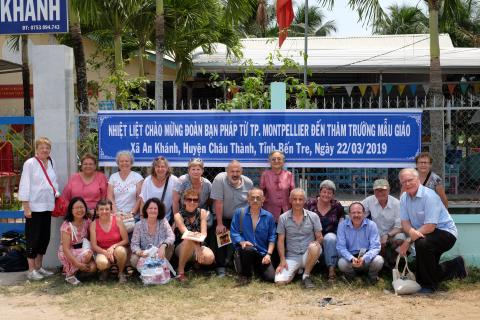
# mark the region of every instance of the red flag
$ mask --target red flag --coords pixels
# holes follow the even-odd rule
[[[292,0],[277,0],[276,11],[278,27],[279,27],[279,49],[283,43],[287,36],[288,29],[292,22],[294,17],[294,13],[292,4]]]

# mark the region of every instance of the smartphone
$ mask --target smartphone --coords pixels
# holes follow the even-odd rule
[[[361,248],[358,254],[358,258],[360,258],[364,256],[367,251],[367,249],[365,248]]]

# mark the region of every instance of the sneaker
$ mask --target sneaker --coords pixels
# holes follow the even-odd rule
[[[128,282],[127,281],[127,277],[125,273],[119,273],[118,276],[118,282],[123,284],[124,283]]]
[[[54,273],[45,269],[42,267],[40,268],[36,271],[42,275],[42,276],[46,277],[54,275]]]
[[[429,294],[433,294],[434,292],[435,291],[431,288],[426,287],[422,287],[418,292],[418,294],[429,295]]]
[[[216,267],[216,272],[218,277],[222,278],[226,276],[226,269],[223,267],[218,267],[217,269]]]
[[[75,275],[71,275],[73,276],[66,277],[65,280],[68,283],[74,286],[76,286],[82,283],[77,279]]]
[[[315,288],[315,285],[311,279],[310,276],[305,277],[302,281],[302,283],[305,289],[311,289]]]
[[[459,256],[454,259],[456,260],[458,267],[457,276],[459,279],[463,279],[467,277],[468,276],[468,272],[466,267],[464,259],[462,256]]]
[[[243,276],[239,276],[236,281],[236,287],[241,287],[246,286],[250,284],[251,280],[249,277]]]
[[[27,272],[27,278],[30,280],[34,280],[36,281],[41,280],[45,277],[36,270],[34,270],[30,272]]]

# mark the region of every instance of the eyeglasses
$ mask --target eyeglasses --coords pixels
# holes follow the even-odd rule
[[[262,196],[251,196],[249,199],[252,201],[257,202],[262,200]]]
[[[417,164],[430,164],[430,162],[428,161],[419,161],[421,162],[417,162]]]
[[[275,157],[271,158],[271,161],[275,162],[279,162],[283,161],[283,158],[281,157]]]
[[[199,201],[199,199],[197,198],[185,198],[184,200],[185,202],[189,202],[198,203]]]
[[[189,160],[189,163],[203,163],[203,160],[199,158],[193,158]]]

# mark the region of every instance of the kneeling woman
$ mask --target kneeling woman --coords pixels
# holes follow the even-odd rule
[[[63,266],[63,271],[66,277],[65,280],[72,285],[78,285],[80,282],[75,275],[78,271],[87,272],[96,272],[96,266],[93,260],[93,251],[89,248],[82,246],[84,239],[88,239],[88,233],[90,221],[87,217],[87,205],[83,198],[79,197],[75,197],[70,200],[64,222],[60,227],[61,235],[61,244],[58,251],[58,257]]]
[[[178,244],[175,250],[175,254],[179,257],[178,270],[178,280],[182,281],[186,280],[185,273],[185,266],[188,261],[195,261],[202,265],[209,265],[213,263],[215,258],[212,250],[196,241],[187,239],[183,240],[181,238],[186,231],[190,231],[200,233],[205,236],[207,235],[207,220],[209,213],[204,209],[198,208],[199,200],[199,193],[193,189],[189,189],[183,193],[183,202],[184,206],[179,212],[174,215],[175,224],[178,229],[177,238],[176,240]]]
[[[131,265],[138,269],[142,265],[147,255],[146,251],[149,247],[154,246],[158,248],[157,254],[159,258],[169,260],[173,254],[173,246],[175,238],[174,234],[168,222],[165,218],[166,212],[164,204],[157,198],[149,198],[142,208],[143,219],[136,223],[131,241],[131,247],[132,253],[131,260]]]
[[[96,218],[90,226],[90,231],[91,245],[93,250],[96,254],[95,260],[98,270],[102,272],[100,276],[100,280],[107,280],[109,268],[114,264],[117,264],[119,282],[123,283],[127,280],[124,271],[127,260],[127,252],[126,245],[128,245],[128,234],[120,216],[116,217],[112,212],[112,201],[103,199],[97,203],[95,214]]]

